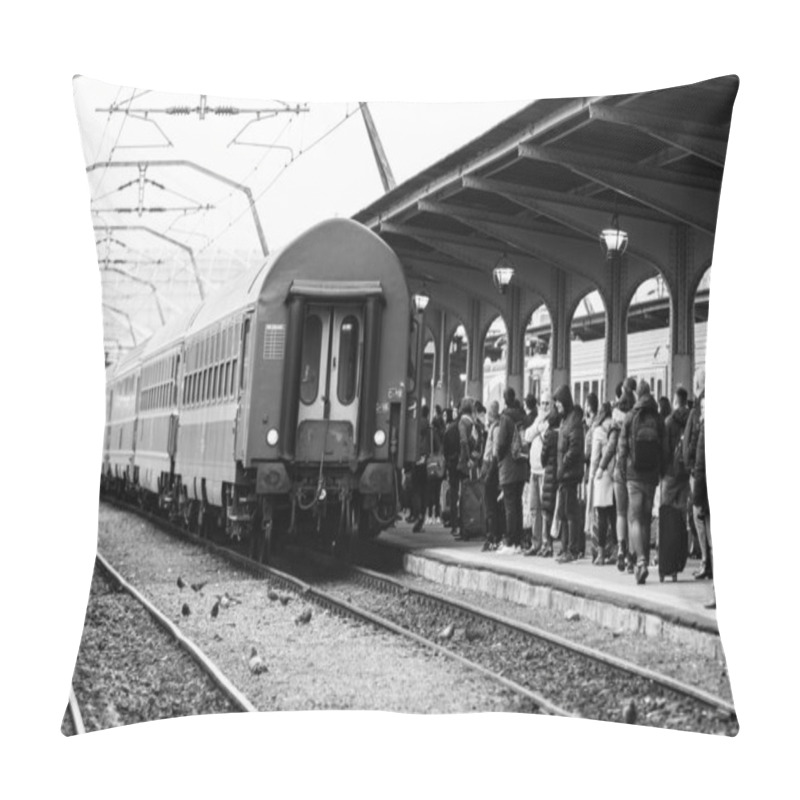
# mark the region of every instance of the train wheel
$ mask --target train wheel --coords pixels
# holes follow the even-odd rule
[[[274,515],[273,502],[262,498],[260,509],[260,513],[257,517],[251,539],[251,557],[262,563],[268,563],[272,559],[274,543]]]

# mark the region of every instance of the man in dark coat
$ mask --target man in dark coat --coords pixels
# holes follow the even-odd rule
[[[411,499],[411,510],[414,521],[413,533],[422,532],[424,522],[427,496],[427,460],[431,453],[432,431],[429,422],[429,406],[422,406],[418,433],[419,437],[418,448],[418,458],[413,467],[411,487],[412,494]]]
[[[712,557],[712,548],[710,530],[710,517],[706,473],[705,440],[705,404],[703,395],[698,399],[699,409],[696,444],[693,461],[693,483],[692,492],[693,514],[701,549],[702,559],[701,569],[693,574],[696,579],[713,578]]]
[[[658,405],[651,395],[649,383],[641,379],[638,388],[638,397],[633,409],[627,414],[621,429],[618,448],[618,459],[624,468],[628,499],[629,545],[636,559],[635,575],[637,583],[643,584],[648,576],[652,514],[655,491],[663,472],[664,423],[659,413]]]
[[[665,421],[663,456],[664,471],[661,486],[661,504],[673,506],[684,512],[686,508],[687,497],[689,490],[689,471],[685,468],[681,438],[684,432],[690,412],[687,404],[688,396],[686,389],[682,386],[677,387],[673,401],[673,410],[667,417]]]
[[[501,415],[496,435],[495,455],[498,465],[498,478],[503,494],[506,524],[506,531],[503,545],[497,552],[502,553],[518,549],[522,539],[522,491],[527,478],[527,457],[512,452],[515,430],[519,429],[520,439],[524,422],[524,414],[517,404],[515,390],[509,386],[503,395],[506,406]]]
[[[581,554],[581,533],[583,522],[578,496],[578,487],[582,482],[584,474],[584,437],[583,416],[580,408],[575,405],[568,385],[561,385],[554,394],[553,400],[562,420],[559,430],[556,479],[558,488],[557,513],[560,520],[566,520],[562,545],[562,554],[557,561],[564,563],[576,560]]]

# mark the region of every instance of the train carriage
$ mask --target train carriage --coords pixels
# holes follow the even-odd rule
[[[159,498],[159,504],[203,533],[216,524],[234,538],[250,537],[256,555],[268,556],[277,529],[326,535],[339,543],[376,534],[394,522],[397,509],[397,470],[416,456],[417,387],[420,383],[421,326],[411,314],[409,293],[401,265],[393,251],[369,230],[350,220],[338,219],[320,223],[257,268],[235,279],[186,318],[153,337],[141,356],[141,385],[137,384],[140,445],[134,457],[138,473],[137,489]]]

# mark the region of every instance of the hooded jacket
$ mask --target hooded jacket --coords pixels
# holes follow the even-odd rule
[[[555,507],[557,488],[556,479],[557,461],[559,416],[555,408],[547,417],[548,424],[542,436],[541,462],[543,469],[543,474],[541,488],[541,502],[543,510],[549,513],[553,512]]]
[[[665,421],[662,464],[665,478],[675,479],[674,458],[674,452],[685,430],[690,411],[687,406],[677,406]],[[684,479],[688,481],[688,470]]]
[[[495,455],[497,459],[499,470],[499,482],[501,486],[525,481],[527,472],[525,460],[515,461],[511,456],[511,447],[515,426],[524,424],[524,414],[520,409],[506,407],[501,414],[495,442]]]
[[[645,408],[653,412],[657,419],[658,434],[661,445],[659,449],[660,456],[659,461],[663,462],[664,423],[659,413],[657,402],[651,395],[644,395],[637,400],[632,410],[627,414],[621,429],[618,447],[618,462],[622,462],[621,467],[624,471],[624,480],[646,483],[654,486],[658,484],[662,473],[662,462],[652,470],[638,470],[633,466],[632,449],[632,428],[633,420],[637,413]]]
[[[553,396],[553,400],[561,403],[563,407],[563,418],[559,431],[557,461],[557,472],[556,476],[558,484],[568,484],[579,483],[583,480],[584,472],[584,430],[582,412],[574,404],[570,390],[567,385],[563,385],[558,388]]]

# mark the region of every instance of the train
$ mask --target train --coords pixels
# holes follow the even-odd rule
[[[360,539],[372,538],[394,523],[398,510],[398,472],[416,460],[419,398],[424,345],[421,319],[414,314],[403,268],[395,253],[375,234],[348,218],[321,222],[257,266],[234,279],[186,315],[163,327],[108,369],[106,385],[106,421],[101,474],[101,489],[156,509],[203,536],[220,534],[232,540],[249,542],[251,556],[267,562],[285,535],[321,539],[336,549],[347,549]]]

